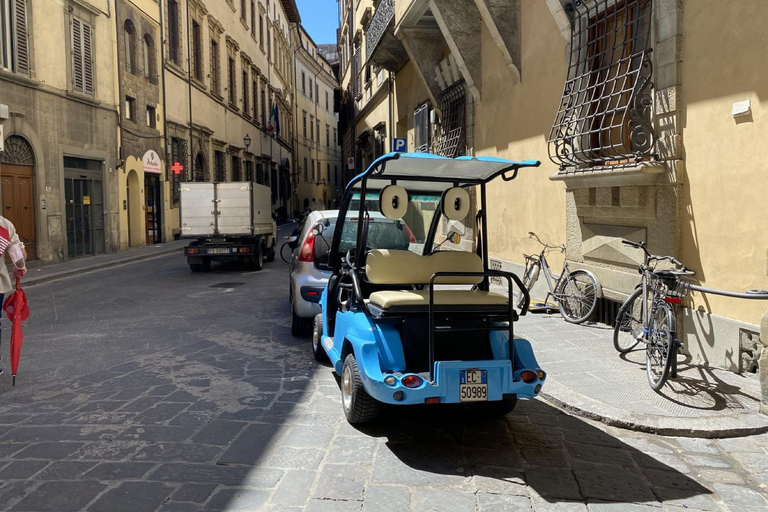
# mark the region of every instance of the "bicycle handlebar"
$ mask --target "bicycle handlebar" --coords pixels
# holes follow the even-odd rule
[[[529,232],[529,238],[533,238],[537,241],[547,249],[559,249],[563,253],[566,249],[565,245],[551,245],[544,242],[533,232]]]
[[[627,240],[622,240],[623,244],[634,248],[638,248],[643,250],[646,256],[646,265],[652,261],[668,261],[686,271],[688,270],[682,262],[671,256],[659,256],[651,254],[647,249],[645,242],[634,242]]]

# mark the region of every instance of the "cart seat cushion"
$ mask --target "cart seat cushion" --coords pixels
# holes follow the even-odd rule
[[[442,306],[508,306],[507,296],[498,293],[470,290],[434,290],[434,305]],[[396,307],[420,307],[429,308],[429,290],[415,290],[413,291],[380,291],[370,294],[370,303],[376,305],[385,310]]]
[[[366,259],[366,277],[373,284],[428,284],[433,274],[440,272],[483,272],[483,264],[481,259],[477,254],[469,252],[451,251],[438,252],[427,256],[422,256],[406,250],[384,250],[378,249],[370,252]],[[483,277],[464,277],[446,276],[434,280],[439,284],[466,284],[473,285],[481,282]]]

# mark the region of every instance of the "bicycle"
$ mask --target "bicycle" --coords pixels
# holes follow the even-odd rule
[[[676,318],[677,308],[693,287],[687,278],[696,274],[673,257],[652,255],[647,249],[645,243],[622,240],[623,244],[644,250],[645,255],[644,262],[640,265],[638,270],[642,277],[641,283],[624,302],[618,311],[613,337],[614,347],[622,354],[630,351],[641,342],[645,344],[646,352],[646,371],[650,386],[655,391],[659,391],[670,376],[674,379],[677,375],[677,351],[681,345],[676,336]],[[661,262],[668,262],[678,268],[656,269]]]
[[[559,276],[553,273],[546,259],[546,253],[555,249],[565,252],[565,245],[556,246],[544,243],[535,233],[529,231],[529,237],[534,239],[544,246],[539,256],[525,255],[526,267],[523,279],[523,283],[529,292],[537,281],[543,268],[549,291],[544,301],[545,303],[551,296],[559,306],[560,313],[566,321],[576,324],[582,323],[592,316],[597,306],[597,299],[601,290],[596,277],[590,272],[583,270],[570,271],[567,262],[564,263],[563,270]],[[518,308],[523,307],[519,301]]]

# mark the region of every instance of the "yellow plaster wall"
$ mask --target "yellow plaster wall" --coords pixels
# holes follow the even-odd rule
[[[766,273],[766,250],[768,246],[766,183],[768,176],[768,66],[766,60],[768,53],[768,3],[763,0],[741,0],[737,2],[723,2],[716,0],[699,0],[686,4],[683,21],[685,38],[682,68],[682,97],[684,101],[682,120],[686,162],[681,198],[681,260],[694,271],[705,286],[736,291],[752,288],[768,288]],[[696,295],[694,299],[694,307],[756,325],[766,309],[766,302]],[[752,115],[734,119],[731,115],[733,102],[751,99]]]
[[[137,181],[131,184],[136,187],[134,196],[132,191],[130,209],[131,217],[130,221],[131,241],[131,246],[141,246],[146,244],[146,224],[144,186],[144,173],[141,159],[131,156],[126,159],[125,165],[120,175],[120,182],[118,194],[120,217],[120,244],[121,250],[129,249],[129,240],[128,231],[129,227],[128,216],[128,210],[124,208],[124,201],[129,201],[128,194],[129,177],[132,171],[136,173]]]
[[[522,82],[513,86],[513,74],[506,67],[501,53],[484,25],[482,32],[482,101],[475,109],[474,144],[476,155],[496,156],[513,160],[532,159],[542,160],[541,167],[521,170],[518,178],[510,182],[496,181],[488,190],[489,248],[491,255],[514,262],[524,263],[523,254],[537,251],[537,244],[526,237],[529,231],[534,231],[545,241],[555,244],[566,243],[565,213],[565,192],[562,183],[548,180],[559,169],[548,159],[547,139],[562,92],[565,76],[565,43],[545,3],[538,0],[523,0],[521,4]],[[562,264],[562,256],[552,252],[549,262],[554,267]]]

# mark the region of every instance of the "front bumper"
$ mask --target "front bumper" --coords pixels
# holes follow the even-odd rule
[[[519,373],[527,369],[535,372],[539,368],[522,368],[512,371],[511,360],[486,360],[484,361],[439,361],[435,363],[435,383],[427,382],[428,378],[423,375],[424,381],[418,388],[407,388],[402,383],[402,377],[410,374],[400,375],[381,373],[379,369],[374,377],[361,371],[363,383],[367,392],[377,400],[390,404],[419,404],[435,402],[438,397],[440,403],[465,403],[460,401],[460,371],[474,369],[487,370],[487,401],[498,401],[515,397],[522,398],[534,398],[540,393],[544,380],[537,378],[528,384],[520,379]],[[396,385],[385,384],[384,379],[392,375],[396,377]]]

